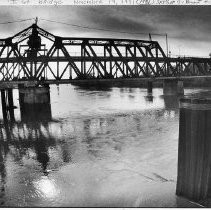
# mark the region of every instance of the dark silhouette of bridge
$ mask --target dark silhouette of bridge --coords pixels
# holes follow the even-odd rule
[[[105,79],[128,78],[166,78],[196,76],[204,76],[211,75],[211,58],[185,57],[168,57],[157,41],[138,40],[128,39],[115,39],[91,38],[59,37],[41,28],[36,23],[11,37],[4,39],[0,39],[0,84],[11,82],[20,83],[27,81],[41,81],[54,83],[71,82],[71,80]]]

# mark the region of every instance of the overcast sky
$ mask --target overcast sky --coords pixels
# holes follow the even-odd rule
[[[39,18],[38,25],[48,31],[56,35],[73,37],[77,36],[84,37],[108,37],[123,38],[148,39],[148,35],[142,35],[119,33],[85,29],[59,24],[47,22],[39,19],[48,19],[72,24],[118,31],[124,31],[134,33],[167,33],[171,52],[173,54],[201,56],[208,56],[211,51],[211,6],[58,6],[6,6],[0,6],[0,22],[12,21],[22,19],[35,18],[36,16]],[[27,22],[17,23],[5,25],[0,24],[0,37],[3,38],[10,36],[31,25],[34,21],[29,21]],[[165,50],[165,36],[152,36],[153,40],[158,40]]]

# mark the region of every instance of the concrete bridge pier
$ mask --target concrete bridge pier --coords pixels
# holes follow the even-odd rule
[[[42,87],[37,86],[31,87],[19,86],[19,99],[21,104],[39,104],[50,103],[50,96],[49,85],[44,85],[46,86],[40,86]]]
[[[166,95],[183,95],[184,93],[183,81],[181,81],[177,79],[165,79],[163,82],[163,94]]]
[[[40,86],[29,87],[19,86],[19,101],[20,105],[21,119],[24,121],[36,121],[49,120],[51,119],[51,115],[50,96],[50,90],[49,85],[45,85],[38,87]]]
[[[198,202],[203,201],[205,205],[208,200],[211,196],[211,140],[210,142],[211,134],[211,99],[184,99],[180,99],[180,110],[179,133],[179,138],[178,161],[178,168],[177,187],[176,194]]]
[[[147,92],[148,94],[152,94],[153,84],[153,82],[152,81],[148,81],[147,84]]]

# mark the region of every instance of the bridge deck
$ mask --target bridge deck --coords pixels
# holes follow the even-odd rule
[[[75,84],[73,85],[82,84],[89,84],[94,84],[97,82],[99,82],[103,84],[114,82],[122,82],[126,83],[137,82],[141,82],[152,81],[152,82],[168,80],[182,80],[180,81],[203,79],[211,79],[211,75],[207,75],[209,76],[194,76],[174,77],[168,77],[140,78],[126,78],[106,79],[86,79],[80,80],[72,79],[74,80],[67,79],[55,80],[35,81],[10,81],[1,81],[0,84],[0,89],[14,88],[18,88],[18,85],[23,85],[26,87],[35,86],[41,84],[50,84],[48,85],[57,84],[55,85],[64,84]]]

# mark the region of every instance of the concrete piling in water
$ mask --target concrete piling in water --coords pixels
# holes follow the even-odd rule
[[[36,121],[49,120],[51,119],[51,115],[50,96],[49,85],[45,84],[47,85],[45,85],[41,87],[27,87],[19,86],[19,99],[21,115],[21,119],[24,121]]]
[[[176,194],[187,198],[193,200],[197,202],[206,200],[211,191],[211,140],[211,99],[193,99],[182,98],[180,101],[180,109],[179,132],[179,138],[178,161],[178,170],[177,185]]]
[[[184,93],[183,81],[180,81],[176,79],[167,79],[163,81],[163,94],[166,95],[183,95]]]
[[[19,95],[20,101],[21,103],[30,104],[35,104],[50,103],[50,99],[49,86],[44,86],[46,87],[35,87],[19,88]]]
[[[147,84],[147,90],[148,94],[152,94],[153,85],[152,81],[148,81]]]

